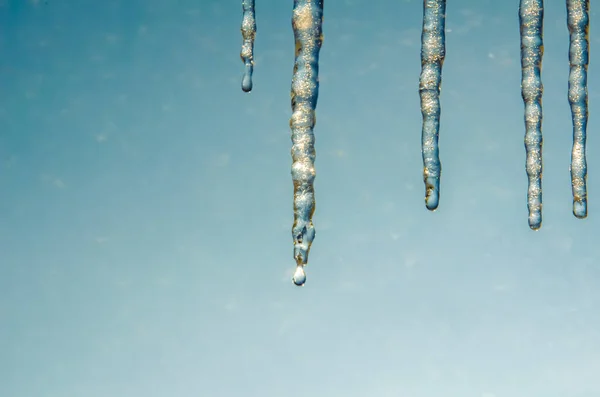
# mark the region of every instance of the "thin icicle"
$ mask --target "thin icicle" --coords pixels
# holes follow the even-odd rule
[[[542,219],[542,146],[543,142],[542,133],[542,99],[543,87],[541,79],[541,68],[543,53],[543,0],[521,0],[519,10],[521,45],[522,81],[521,86],[525,109],[525,125],[526,169],[528,177],[528,207],[529,215],[528,219],[530,228],[536,230],[541,227]]]
[[[315,158],[314,139],[315,112],[318,96],[319,83],[318,78],[318,65],[319,53],[322,43],[323,0],[294,0],[292,23],[295,39],[295,62],[291,90],[291,97],[292,115],[290,122],[293,146],[291,152],[293,160],[292,173],[294,188],[294,222],[292,230],[294,245],[294,256],[297,267],[293,280],[296,285],[302,286],[306,279],[304,269],[315,233],[312,218],[315,208],[314,186],[315,172],[314,164]]]
[[[571,159],[571,173],[573,200],[573,213],[578,218],[587,218],[587,189],[586,184],[587,174],[586,151],[586,134],[588,115],[587,71],[588,67],[589,43],[588,37],[589,25],[589,0],[567,0],[567,22],[570,34],[570,42],[569,59],[570,65],[568,98],[571,107],[573,126],[573,143]]]
[[[426,190],[425,200],[427,209],[432,210],[437,209],[439,203],[441,168],[438,143],[440,118],[440,94],[443,62],[445,57],[445,26],[446,0],[424,0],[421,59],[422,65],[419,88],[423,121],[422,132],[422,152],[424,168],[424,179]]]
[[[252,89],[252,78],[254,62],[254,43],[256,32],[255,9],[255,0],[242,0],[243,18],[241,29],[243,40],[240,56],[245,65],[245,69],[242,81],[242,90],[249,93]]]

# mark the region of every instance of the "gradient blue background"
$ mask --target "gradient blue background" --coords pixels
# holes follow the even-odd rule
[[[0,397],[169,397],[173,396],[348,397],[600,397],[600,337],[599,172],[600,86],[598,57],[600,16],[592,8],[589,146],[589,219],[582,221],[572,216],[570,180],[571,120],[567,99],[568,47],[565,1],[548,1],[545,13],[544,102],[544,218],[541,232],[530,231],[527,224],[523,107],[521,98],[517,1],[450,1],[447,8],[447,59],[443,70],[441,144],[443,170],[440,209],[432,214],[424,208],[420,143],[421,123],[418,90],[422,1],[326,1],[321,66],[321,87],[317,113],[316,237],[309,260],[307,286],[292,286],[292,193],[289,118],[291,114],[289,94],[294,52],[290,1],[258,0],[254,91],[248,95],[241,92],[241,5],[240,1],[194,0],[0,0]]]

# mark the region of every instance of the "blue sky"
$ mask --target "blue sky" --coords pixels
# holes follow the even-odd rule
[[[259,396],[434,397],[600,397],[600,291],[598,199],[598,120],[599,86],[595,48],[600,45],[595,8],[591,14],[590,113],[588,151],[589,218],[582,221],[572,216],[570,180],[571,120],[567,99],[568,39],[565,2],[545,2],[543,224],[538,233],[527,226],[523,106],[520,93],[519,35],[517,1],[451,1],[447,7],[447,55],[443,73],[440,149],[443,168],[439,211],[430,214],[424,207],[420,144],[421,122],[418,92],[422,1],[326,1],[316,130],[316,233],[304,288],[293,287],[291,145],[288,122],[291,112],[289,95],[294,52],[290,1],[257,1],[254,89],[249,95],[241,92],[241,1],[179,0],[40,1],[0,0],[0,395],[4,397]]]

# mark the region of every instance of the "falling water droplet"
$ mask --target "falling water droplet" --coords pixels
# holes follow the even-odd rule
[[[422,152],[424,168],[424,180],[426,188],[425,202],[427,208],[432,211],[438,208],[439,200],[439,189],[441,173],[441,167],[438,144],[440,117],[440,96],[442,72],[442,67],[445,56],[445,34],[446,0],[424,0],[421,59],[422,67],[420,78],[419,89],[423,122],[422,129]]]
[[[297,286],[304,286],[304,285],[306,281],[306,274],[303,265],[297,265],[296,269],[292,278],[293,283]]]
[[[319,67],[318,63],[320,50],[322,43],[323,0],[294,0],[292,24],[295,40],[296,54],[291,89],[291,97],[292,115],[290,121],[292,144],[292,176],[294,188],[294,223],[292,229],[292,234],[294,241],[294,257],[298,266],[297,271],[307,263],[309,253],[315,234],[312,218],[315,208],[314,181],[316,174],[314,164],[316,154],[314,146],[315,139],[313,130],[315,125],[315,112],[317,103],[319,83],[318,76]]]
[[[543,142],[542,135],[542,101],[543,87],[541,77],[541,69],[543,53],[543,0],[521,0],[519,10],[521,49],[522,83],[522,95],[525,107],[525,125],[526,169],[528,177],[528,197],[529,225],[531,229],[536,230],[541,227],[542,219],[542,146]]]
[[[242,90],[249,93],[252,89],[252,78],[254,62],[254,43],[256,32],[255,9],[255,0],[242,0],[243,18],[241,29],[243,40],[240,56],[245,65],[245,69],[242,81]]]
[[[573,203],[573,212],[576,217],[581,219],[587,217],[587,188],[586,184],[587,174],[586,149],[586,140],[588,116],[588,103],[587,76],[589,52],[589,0],[567,0],[567,22],[570,34],[569,61],[570,65],[568,97],[572,113],[573,133],[573,142],[571,160],[571,172]]]

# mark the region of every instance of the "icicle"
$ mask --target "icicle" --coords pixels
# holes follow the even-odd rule
[[[427,208],[432,211],[438,208],[439,201],[439,188],[441,172],[438,143],[440,115],[440,103],[439,99],[441,86],[442,67],[445,56],[445,18],[446,0],[424,0],[421,59],[422,65],[419,88],[423,121],[422,132],[422,152],[424,167],[424,179],[426,190],[425,200]]]
[[[541,227],[542,217],[542,146],[543,142],[542,135],[542,99],[543,87],[541,79],[541,68],[543,53],[543,0],[521,0],[519,10],[521,43],[522,87],[522,95],[525,107],[525,125],[526,169],[528,177],[528,195],[529,225],[531,229],[536,230]]]
[[[304,284],[306,277],[303,267],[307,264],[308,255],[315,233],[312,218],[315,208],[314,188],[313,183],[316,175],[314,165],[315,157],[314,140],[315,111],[317,103],[319,83],[318,78],[318,58],[323,39],[322,34],[323,0],[294,0],[292,23],[295,39],[295,62],[291,90],[291,97],[292,115],[290,122],[293,146],[291,152],[293,160],[292,173],[294,188],[294,221],[292,232],[294,243],[294,256],[297,266],[293,279],[294,283],[300,286]]]
[[[573,213],[578,218],[587,218],[587,192],[586,183],[587,175],[586,152],[586,132],[588,117],[587,71],[588,67],[589,43],[588,37],[589,25],[589,0],[567,0],[567,21],[570,34],[570,47],[569,56],[570,66],[568,99],[571,107],[573,126],[573,143],[571,159],[571,173],[573,200]]]
[[[254,62],[254,43],[256,32],[255,9],[255,0],[242,0],[243,18],[241,29],[243,40],[240,56],[245,65],[245,70],[242,81],[242,90],[249,93],[252,89],[252,78]]]

